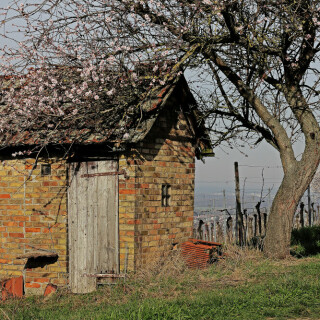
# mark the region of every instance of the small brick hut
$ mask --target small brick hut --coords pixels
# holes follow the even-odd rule
[[[139,102],[139,107],[130,109],[124,118],[121,114],[110,126],[102,117],[94,120],[94,131],[90,126],[90,120],[79,129],[67,123],[64,129],[52,129],[49,134],[39,128],[34,130],[0,134],[0,278],[6,278],[23,275],[26,294],[42,294],[48,282],[61,286],[69,286],[74,293],[90,292],[95,289],[97,276],[121,273],[143,267],[151,260],[170,250],[175,245],[187,240],[192,235],[193,225],[195,158],[212,151],[210,141],[194,99],[182,75],[171,84],[153,90]],[[4,115],[5,104],[1,103],[0,110]],[[139,112],[139,117],[134,118],[136,108]],[[38,150],[34,154],[29,150]]]

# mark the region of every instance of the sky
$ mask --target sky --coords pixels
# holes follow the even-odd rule
[[[245,189],[246,192],[260,192],[262,185],[262,169],[264,177],[264,191],[270,188],[275,192],[281,182],[282,176],[282,171],[279,153],[267,143],[263,141],[258,147],[251,149],[248,146],[241,149],[227,149],[215,148],[215,157],[205,159],[205,164],[201,161],[196,160],[196,192],[201,193],[210,194],[224,190],[228,192],[233,192],[235,188],[234,177],[234,163],[236,160],[239,164],[240,185],[241,189]],[[1,0],[0,6],[7,6],[11,0]],[[4,45],[3,39],[0,38],[0,45]],[[298,152],[301,152],[301,145],[298,145]]]
[[[215,157],[205,159],[205,163],[199,160],[196,161],[196,176],[195,189],[196,197],[201,203],[202,199],[215,198],[222,197],[224,189],[227,199],[233,199],[235,196],[235,185],[234,162],[237,161],[239,165],[240,191],[241,199],[246,201],[249,208],[251,202],[256,203],[260,196],[263,186],[263,196],[265,203],[270,204],[282,180],[283,174],[279,153],[266,142],[262,142],[257,148],[251,149],[248,147],[242,148],[240,151],[235,149],[215,149]],[[320,203],[320,192],[311,188],[311,202]],[[303,143],[297,143],[294,147],[296,156],[303,152]],[[307,191],[301,201],[307,202]],[[263,169],[264,183],[262,177],[262,171]],[[268,194],[270,190],[270,197]],[[208,201],[203,202],[208,203]]]
[[[262,184],[262,169],[264,178],[264,189],[273,188],[274,189],[280,184],[282,176],[282,169],[279,154],[275,149],[263,141],[257,148],[251,149],[247,147],[240,149],[224,149],[218,148],[214,150],[215,157],[205,159],[205,163],[198,160],[196,162],[196,186],[197,192],[205,193],[209,194],[213,192],[218,192],[224,190],[230,191],[235,189],[235,185],[234,162],[238,162],[239,166],[240,186],[242,189],[246,178],[245,185],[246,190],[261,190]]]

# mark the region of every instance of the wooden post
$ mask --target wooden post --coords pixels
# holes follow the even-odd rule
[[[214,222],[211,222],[211,241],[214,242],[215,241],[214,232]]]
[[[312,218],[311,203],[310,189],[310,185],[309,185],[307,190],[308,198],[308,218],[309,226],[312,226]]]
[[[258,228],[257,221],[257,214],[254,214],[254,237],[258,236],[257,235]]]
[[[203,240],[203,232],[202,227],[204,223],[202,219],[199,220],[198,231],[198,239]]]
[[[299,229],[299,217],[297,214],[294,218],[294,228]]]
[[[222,244],[223,240],[223,231],[219,221],[216,222],[217,238],[217,242],[221,242]]]
[[[244,224],[244,231],[245,229],[244,236],[245,237],[244,240],[245,244],[249,243],[248,242],[248,218],[247,209],[245,209],[243,210]]]
[[[266,235],[267,221],[268,216],[267,213],[264,213],[263,218],[264,216],[263,220],[264,230],[264,237]]]
[[[302,201],[300,204],[300,225],[303,229],[304,225],[304,204]]]
[[[314,202],[312,202],[311,205],[312,216],[312,220],[313,226],[315,223],[316,219],[315,214],[316,212],[314,208]]]
[[[252,239],[253,237],[253,217],[248,217],[248,242],[249,244]]]
[[[244,238],[243,217],[241,209],[240,192],[239,173],[238,166],[238,162],[234,162],[235,176],[235,183],[236,203],[236,230],[238,231],[238,235],[237,233],[239,243],[241,246],[244,245]]]
[[[227,218],[226,227],[227,241],[230,243],[232,243],[233,237],[233,220],[231,216],[230,216]]]
[[[208,223],[205,224],[205,228],[206,234],[205,232],[206,236],[206,239],[204,240],[210,241],[209,234],[209,228]]]
[[[263,235],[262,234],[262,222],[260,209],[261,203],[261,201],[259,201],[255,207],[257,211],[258,217],[258,228],[259,236]]]

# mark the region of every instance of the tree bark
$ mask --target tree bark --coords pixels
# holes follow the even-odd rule
[[[284,96],[289,107],[301,129],[305,143],[305,149],[300,160],[296,159],[291,138],[288,134],[289,133],[279,117],[274,114],[263,102],[256,93],[254,89],[245,83],[235,70],[220,56],[213,46],[206,46],[202,52],[205,58],[209,59],[225,76],[235,87],[239,93],[251,106],[273,136],[272,140],[259,131],[266,140],[279,151],[284,173],[284,178],[272,205],[266,232],[264,247],[265,254],[269,257],[283,258],[289,255],[291,234],[294,213],[300,200],[314,176],[319,164],[320,158],[320,129],[319,124],[308,103],[304,96],[299,83],[301,78],[292,67],[285,64],[284,74],[285,78],[285,82],[280,85],[278,82],[274,85]],[[231,113],[237,113],[232,105],[227,107]],[[303,63],[305,64],[310,63],[310,55]]]
[[[290,249],[291,233],[293,226],[293,218],[300,200],[315,175],[318,166],[320,155],[319,146],[310,157],[311,158],[305,157],[309,160],[298,161],[293,165],[291,170],[285,170],[285,174],[280,187],[274,199],[269,216],[263,250],[266,256],[273,258],[277,258],[281,259],[290,255]]]

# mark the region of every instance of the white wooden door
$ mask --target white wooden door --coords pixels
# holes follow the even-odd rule
[[[118,245],[118,173],[117,175],[118,163],[114,160],[109,160],[105,161],[98,161],[70,163],[69,170],[68,207],[69,262],[69,280],[72,293],[87,293],[96,290],[96,278],[92,276],[96,274],[113,272],[117,273],[119,268]]]

